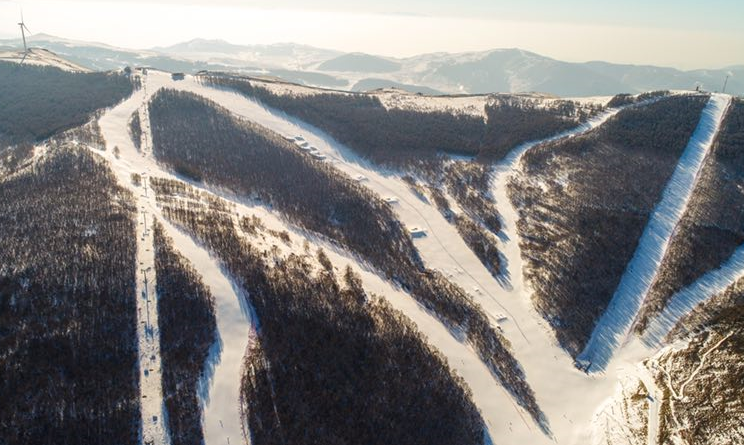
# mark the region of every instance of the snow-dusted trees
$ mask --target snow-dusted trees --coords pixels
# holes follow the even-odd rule
[[[326,93],[309,95],[277,95],[262,87],[252,85],[249,80],[223,76],[209,76],[202,79],[209,84],[233,89],[298,118],[323,130],[364,157],[381,164],[399,167],[437,157],[443,153],[479,156],[488,159],[499,159],[519,143],[542,138],[577,125],[593,110],[585,110],[570,101],[555,101],[549,105],[516,96],[497,97],[486,107],[487,121],[477,116],[440,111],[420,111],[385,107],[374,95]]]
[[[162,367],[163,396],[168,415],[168,427],[172,445],[203,444],[200,404],[197,394],[199,380],[204,377],[205,364],[210,348],[217,340],[216,323],[213,297],[199,275],[182,255],[174,249],[172,241],[164,232],[162,225],[156,221],[154,227],[155,270],[157,278],[158,314]]]
[[[139,110],[135,110],[130,118],[129,123],[129,133],[133,143],[137,149],[141,148],[142,129],[140,119]]]
[[[601,106],[583,108],[573,101],[565,100],[555,100],[548,104],[532,99],[516,96],[495,96],[494,101],[486,107],[487,121],[487,129],[484,135],[483,150],[484,157],[498,161],[508,154],[511,149],[525,142],[539,140],[562,132],[577,126],[591,116],[591,114],[601,110]]]
[[[289,254],[286,258],[277,257],[252,245],[241,234],[231,214],[168,203],[163,209],[165,216],[192,234],[214,252],[245,291],[258,319],[258,337],[247,353],[242,389],[242,406],[253,444],[377,443],[480,444],[484,437],[483,423],[464,383],[452,373],[444,359],[427,345],[425,340],[411,323],[381,300],[364,292],[359,278],[347,269],[340,281],[324,254],[319,254],[319,268],[308,255]],[[262,230],[255,225],[242,225],[252,231]]]
[[[31,168],[0,182],[0,358],[0,442],[7,444],[97,444],[106,443],[137,444],[139,423],[135,285],[136,254],[134,208],[129,194],[117,185],[113,175],[104,164],[84,150],[59,148]]]
[[[211,102],[188,93],[163,90],[149,104],[155,156],[175,169],[187,170],[213,184],[229,188],[238,194],[257,197],[281,212],[296,224],[326,237],[359,255],[393,281],[402,285],[412,296],[433,313],[451,330],[464,334],[493,373],[538,422],[543,422],[539,407],[519,365],[510,353],[508,342],[491,324],[483,309],[459,287],[452,284],[439,272],[426,269],[421,262],[410,238],[389,207],[372,192],[330,166],[305,155],[278,135],[254,124],[237,120]]]
[[[626,109],[602,126],[584,135],[536,147],[525,154],[522,163],[524,172],[510,184],[510,193],[520,213],[518,228],[522,236],[522,251],[526,261],[525,275],[534,288],[533,300],[538,310],[551,324],[561,345],[574,355],[579,353],[588,339],[595,322],[607,306],[643,231],[647,221],[698,122],[707,98],[700,96],[676,96],[639,108]]]

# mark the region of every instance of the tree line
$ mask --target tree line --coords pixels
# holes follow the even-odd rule
[[[43,140],[61,131],[82,125],[89,121],[96,110],[112,106],[130,95],[136,86],[133,80],[126,75],[115,73],[73,73],[54,68],[4,62],[0,62],[0,147],[25,142],[34,142]]]
[[[744,243],[744,150],[744,99],[734,100],[723,122],[718,136],[705,160],[693,193],[659,270],[659,274],[647,297],[636,327],[640,332],[651,318],[662,310],[673,294],[691,284],[707,272],[717,268],[729,258],[737,248]]]
[[[255,86],[248,80],[235,77],[210,75],[201,77],[202,81],[217,87],[233,89],[321,129],[362,156],[379,164],[402,167],[445,154],[477,156],[490,160],[501,159],[510,149],[523,142],[541,138],[575,126],[596,110],[583,108],[571,101],[554,101],[549,105],[536,100],[515,96],[495,96],[486,107],[486,121],[482,117],[441,111],[420,111],[385,107],[377,97],[367,94],[324,93],[304,95],[285,94],[279,95],[259,86]]]
[[[197,394],[199,381],[204,378],[205,367],[210,348],[218,340],[214,298],[200,276],[187,259],[175,250],[172,240],[165,234],[162,224],[156,221],[153,225],[154,233],[154,249],[158,314],[162,368],[162,381],[164,402],[168,413],[167,420],[171,443],[175,445],[201,445],[204,440],[201,419],[201,403]]]

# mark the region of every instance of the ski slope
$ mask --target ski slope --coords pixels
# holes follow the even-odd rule
[[[191,81],[178,86],[211,99],[237,115],[289,137],[300,135],[318,149],[337,168],[353,177],[362,176],[366,179],[362,184],[374,191],[382,198],[394,198],[393,209],[406,227],[422,227],[426,234],[413,240],[427,267],[440,270],[472,295],[495,320],[503,314],[507,319],[498,324],[512,344],[515,356],[524,368],[527,377],[550,424],[551,435],[544,434],[506,394],[485,403],[481,395],[491,392],[497,383],[490,375],[481,375],[475,378],[462,374],[473,391],[476,404],[482,411],[493,440],[499,444],[548,443],[584,444],[590,442],[593,410],[613,394],[616,372],[610,372],[601,378],[586,375],[575,368],[573,362],[556,343],[549,328],[533,310],[521,274],[522,267],[516,231],[517,214],[506,196],[506,182],[522,153],[545,140],[518,147],[497,170],[492,191],[504,219],[503,243],[499,246],[506,258],[511,280],[505,284],[499,283],[482,264],[460,237],[456,230],[433,206],[417,197],[396,173],[373,166],[321,131],[282,113],[268,108],[250,99],[228,91],[205,87]],[[596,128],[620,110],[612,110],[559,137],[570,137]],[[626,365],[637,362],[642,356],[637,348],[626,354]],[[432,343],[446,352],[440,339]]]
[[[239,387],[243,357],[252,328],[249,316],[250,310],[244,307],[235,287],[222,271],[215,260],[189,237],[171,225],[163,218],[157,205],[154,192],[147,190],[145,179],[142,188],[131,186],[130,174],[135,173],[141,174],[144,178],[156,176],[170,178],[175,177],[159,167],[151,157],[149,122],[146,109],[141,109],[152,94],[171,80],[164,75],[146,77],[143,87],[127,100],[105,113],[99,122],[109,149],[104,155],[109,161],[121,184],[130,188],[138,198],[138,209],[148,211],[149,222],[155,215],[163,225],[166,233],[173,239],[176,249],[188,259],[203,279],[215,298],[215,311],[219,341],[212,347],[205,371],[206,378],[201,382],[200,392],[202,396],[204,435],[206,444],[243,443],[243,430],[239,410]],[[167,435],[158,432],[166,425],[159,421],[157,432],[143,404],[143,420],[144,444],[151,440],[154,445],[169,443]],[[140,110],[143,132],[143,151],[138,153],[128,134],[128,123],[132,113]],[[162,406],[162,386],[159,369],[157,375],[151,374],[152,387],[143,387],[143,403]],[[118,158],[112,154],[112,146],[118,146],[120,154]],[[154,354],[160,362],[158,338],[158,350]],[[154,285],[150,289],[154,296]]]
[[[623,275],[610,303],[595,327],[589,341],[577,360],[591,372],[601,372],[606,368],[615,351],[625,339],[653,283],[672,237],[689,201],[704,160],[717,134],[730,102],[730,96],[715,93],[709,100],[703,112],[699,123],[682,155],[676,168],[640,239],[635,252]]]
[[[433,345],[443,353],[451,367],[464,378],[474,392],[475,403],[483,411],[487,428],[516,432],[526,439],[532,436],[537,429],[523,420],[523,415],[503,388],[493,378],[489,370],[479,359],[476,352],[456,338],[431,314],[422,307],[411,297],[362,263],[353,255],[322,239],[290,225],[266,208],[243,200],[227,191],[199,184],[190,184],[232,202],[237,216],[257,215],[269,229],[289,232],[297,253],[305,240],[309,241],[313,250],[322,247],[339,271],[348,264],[360,274],[368,292],[385,296],[390,303],[412,320]],[[222,351],[215,347],[211,369],[203,386],[205,400],[204,413],[205,444],[225,444],[230,436],[230,444],[240,443],[240,421],[238,417],[239,370],[252,328],[245,319],[245,313],[251,313],[250,308],[237,308],[240,304],[239,295],[214,259],[188,236],[165,221],[155,203],[153,193],[149,192],[145,206],[163,222],[166,233],[174,240],[175,248],[190,260],[214,295],[217,303],[217,321]],[[118,122],[106,130],[107,140],[114,140],[120,151],[118,160],[110,151],[103,154],[111,163],[121,183],[130,187],[130,173],[137,173],[181,180],[158,165],[147,148],[139,154],[129,140],[126,127],[130,114],[161,87],[191,90],[199,94],[215,91],[187,81],[171,82],[169,75],[151,70],[146,79],[146,86],[134,96],[106,114]],[[504,407],[511,415],[503,416]],[[149,126],[143,121],[143,131]],[[134,188],[140,195],[142,190]]]
[[[109,128],[121,151],[120,159],[115,159],[110,149],[105,155],[114,166],[122,184],[129,184],[129,173],[136,172],[168,178],[175,176],[161,168],[147,150],[139,154],[129,140],[126,128],[129,116],[160,88],[165,87],[189,91],[214,101],[239,117],[252,121],[285,136],[302,136],[320,151],[334,167],[352,177],[364,177],[360,183],[388,201],[404,226],[424,228],[425,235],[413,240],[427,267],[441,271],[473,296],[510,341],[515,357],[520,363],[550,425],[550,434],[545,434],[517,404],[493,376],[468,344],[452,333],[412,298],[343,249],[291,225],[267,208],[208,185],[189,183],[231,202],[237,216],[258,215],[270,229],[290,232],[293,246],[282,248],[298,251],[304,240],[325,250],[335,267],[341,268],[348,264],[361,275],[367,291],[384,296],[414,322],[472,389],[474,401],[482,413],[491,441],[498,444],[592,444],[595,412],[614,392],[620,376],[637,375],[635,368],[639,360],[648,356],[648,349],[636,341],[623,348],[601,375],[584,373],[576,369],[573,360],[556,344],[552,331],[532,307],[529,288],[523,280],[517,228],[518,216],[507,195],[506,183],[518,167],[521,156],[532,147],[546,142],[578,135],[600,126],[620,110],[609,110],[575,129],[550,138],[518,146],[504,161],[494,168],[491,192],[504,221],[499,248],[506,259],[509,280],[498,282],[460,237],[455,228],[429,203],[419,199],[397,173],[373,166],[318,129],[238,94],[201,85],[191,76],[174,83],[168,74],[150,70],[143,89],[106,115],[118,113],[116,129]],[[166,223],[166,230],[182,253],[194,264],[217,299],[217,317],[222,349],[216,347],[205,383],[204,427],[206,443],[238,443],[240,423],[237,399],[239,393],[240,365],[251,333],[250,308],[240,307],[241,296],[213,258],[187,235]],[[145,203],[151,214],[160,215],[151,193]],[[147,120],[142,112],[144,138],[149,138]],[[507,319],[496,322],[503,314]]]
[[[729,287],[736,283],[739,279],[744,278],[744,246],[740,246],[726,262],[719,268],[708,272],[692,284],[673,295],[664,310],[652,320],[643,335],[643,340],[649,347],[657,347],[661,346],[665,338],[684,316],[688,314],[699,305],[713,297],[724,292]]]
[[[131,104],[135,106],[141,99],[135,94],[121,105],[106,112],[99,120],[101,131],[106,141],[106,155],[111,162],[112,168],[117,175],[120,185],[129,187],[135,198],[138,222],[136,231],[137,241],[137,277],[136,296],[138,315],[137,335],[138,339],[140,376],[141,437],[143,443],[170,444],[166,418],[167,414],[163,400],[159,327],[154,260],[153,237],[150,228],[152,213],[148,212],[147,197],[138,189],[132,187],[129,172],[117,168],[120,164],[113,154],[114,146],[123,152],[128,151],[129,146],[134,149],[126,129],[126,124],[132,112],[126,105]]]

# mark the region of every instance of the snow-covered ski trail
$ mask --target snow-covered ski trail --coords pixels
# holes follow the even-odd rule
[[[159,329],[154,260],[153,238],[150,226],[152,219],[151,215],[147,210],[147,199],[140,189],[131,187],[130,175],[118,171],[116,162],[110,162],[120,184],[131,189],[135,200],[137,212],[137,275],[136,296],[138,315],[137,335],[138,333],[141,425],[141,439],[143,444],[166,445],[170,443],[162,391],[162,378]],[[119,160],[113,154],[115,146],[119,151],[126,150],[128,145],[134,148],[127,132],[127,124],[133,110],[125,105],[135,106],[141,99],[135,94],[120,105],[106,112],[99,120],[101,131],[106,141],[107,157],[113,161]]]
[[[171,174],[161,169],[151,158],[149,117],[145,105],[151,94],[167,83],[165,76],[155,76],[145,77],[143,88],[132,97],[105,114],[100,121],[102,132],[110,149],[104,155],[109,161],[121,184],[129,187],[135,193],[140,219],[146,211],[149,226],[154,216],[158,217],[168,236],[173,239],[176,249],[188,259],[207,285],[215,299],[215,311],[219,341],[212,348],[206,364],[205,377],[200,383],[200,393],[202,400],[204,437],[207,445],[229,443],[235,445],[244,443],[242,421],[239,408],[239,387],[242,374],[241,369],[252,326],[248,316],[249,310],[243,307],[244,300],[213,258],[189,236],[172,226],[162,215],[156,201],[155,193],[147,188],[147,178],[155,176],[173,178]],[[159,364],[160,360],[158,339],[158,349],[154,354],[158,359],[158,375],[150,374],[151,386],[143,387],[143,431],[143,444],[150,442],[156,445],[169,443],[165,421],[167,414],[162,402],[162,386]],[[128,121],[134,111],[139,111],[143,133],[141,152],[135,148],[128,133]],[[159,405],[163,414],[157,414],[163,434],[147,433],[153,428],[151,415],[146,414],[146,403]],[[143,187],[131,186],[131,173],[143,175]],[[152,236],[148,239],[151,271],[154,277],[154,265],[152,257]],[[113,156],[112,146],[119,147],[119,157]],[[151,300],[155,294],[155,286],[150,283]],[[152,299],[150,309],[157,308]],[[157,328],[157,318],[153,322]]]
[[[589,372],[600,372],[605,370],[615,351],[625,340],[648,292],[653,284],[670,241],[674,234],[691,196],[704,160],[717,134],[730,102],[730,95],[713,94],[703,111],[699,123],[682,155],[674,172],[662,195],[661,201],[656,206],[640,239],[635,252],[624,273],[612,299],[593,331],[589,341],[577,360],[585,366]]]
[[[453,370],[465,380],[473,391],[473,399],[482,412],[490,436],[497,445],[505,442],[500,438],[506,434],[530,441],[538,429],[523,421],[521,411],[503,387],[494,381],[489,369],[485,366],[471,347],[453,336],[440,322],[409,295],[393,285],[348,252],[329,242],[290,225],[264,207],[252,205],[226,191],[187,181],[194,187],[215,195],[235,205],[234,211],[241,216],[256,215],[272,230],[289,232],[298,247],[306,238],[315,249],[321,247],[340,270],[348,264],[359,273],[368,292],[384,295],[393,306],[409,317],[436,348],[444,354]],[[188,235],[173,227],[163,218],[150,190],[147,204],[152,214],[158,216],[169,236],[173,238],[177,249],[187,257],[202,276],[217,300],[217,324],[223,344],[220,362],[216,366],[210,379],[208,391],[209,405],[204,408],[205,440],[207,445],[215,443],[224,444],[227,436],[236,437],[233,433],[221,432],[229,426],[223,421],[234,406],[237,410],[240,375],[229,376],[227,371],[220,373],[220,369],[228,369],[225,356],[227,350],[239,351],[240,360],[248,342],[248,335],[227,335],[222,322],[226,317],[220,314],[220,307],[224,302],[226,308],[232,304],[226,300],[239,301],[228,296],[235,291],[220,292],[218,282],[223,281],[222,289],[228,289],[224,282],[214,271],[219,270],[224,279],[224,273],[216,261]],[[123,139],[120,143],[120,158],[116,159],[110,152],[103,155],[110,161],[123,184],[129,184],[129,173],[144,173],[149,176],[184,180],[161,168],[149,153],[139,153]],[[200,86],[194,87],[185,82],[172,82],[169,75],[151,70],[147,80],[148,98],[161,87],[190,90],[207,98],[212,90]],[[225,338],[245,339],[242,343],[230,348]],[[134,100],[121,115],[130,116],[137,104]],[[140,105],[146,98],[141,92],[138,100]],[[227,401],[228,405],[220,407],[218,401]],[[234,307],[226,313],[234,314],[238,311]],[[225,293],[225,301],[220,300],[220,293]],[[120,123],[118,131],[126,133]],[[227,104],[217,100],[223,107]],[[143,134],[146,125],[143,120]]]
[[[642,337],[644,344],[655,349],[661,346],[665,338],[679,322],[683,318],[699,305],[713,297],[724,292],[728,288],[744,277],[744,244],[736,249],[731,257],[717,269],[710,271],[690,285],[673,295],[669,302],[659,315],[652,319]]]
[[[504,175],[495,175],[493,194],[502,213],[509,212],[512,223],[505,228],[505,240],[500,247],[507,258],[509,270],[513,272],[511,284],[504,286],[494,278],[467,246],[451,224],[445,220],[434,206],[417,198],[397,174],[373,166],[321,131],[281,112],[272,110],[253,100],[229,91],[206,87],[192,80],[178,85],[178,87],[213,100],[237,115],[266,127],[284,136],[301,135],[321,152],[337,168],[353,177],[364,176],[363,184],[383,198],[394,197],[398,202],[392,204],[397,216],[407,227],[420,226],[427,228],[427,236],[414,238],[414,242],[426,265],[443,272],[472,295],[495,320],[507,314],[507,320],[498,323],[511,343],[515,356],[522,366],[542,408],[550,423],[552,437],[545,435],[530,421],[524,422],[520,408],[514,407],[512,397],[502,396],[484,406],[479,394],[498,385],[489,375],[485,380],[473,380],[463,375],[473,390],[478,405],[487,421],[491,435],[499,444],[548,443],[585,444],[590,440],[593,410],[613,392],[615,379],[612,372],[600,379],[576,370],[573,362],[556,343],[549,328],[533,309],[522,279],[519,247],[516,230],[516,212],[506,196],[505,184],[521,153],[545,141],[538,141],[521,147],[496,169]],[[558,137],[570,137],[596,128],[620,110],[610,110],[576,129]],[[628,354],[629,363],[634,363],[641,357]],[[577,397],[581,399],[581,403],[572,403]],[[432,343],[441,349],[439,340]],[[646,106],[649,101],[633,106]]]

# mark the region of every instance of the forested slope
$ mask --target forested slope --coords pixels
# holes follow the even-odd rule
[[[370,191],[326,164],[314,160],[278,135],[252,123],[239,121],[212,103],[191,94],[166,90],[159,93],[150,104],[150,113],[155,155],[178,172],[230,189],[240,195],[256,197],[280,211],[296,224],[320,234],[358,254],[388,278],[400,284],[454,332],[463,333],[492,372],[539,423],[544,421],[521,368],[511,354],[508,341],[493,327],[484,311],[460,288],[452,284],[439,272],[426,269],[421,262],[410,238],[388,205]]]
[[[384,107],[379,98],[372,95],[356,94],[325,93],[305,95],[275,94],[263,87],[251,85],[250,80],[220,76],[209,76],[202,79],[211,85],[232,89],[297,118],[324,131],[362,156],[380,164],[399,166],[418,163],[445,153],[478,156],[491,160],[499,159],[519,143],[542,138],[577,125],[595,110],[585,110],[572,101],[556,101],[549,105],[527,98],[515,96],[497,97],[486,107],[487,120],[477,116],[443,111],[422,111]]]
[[[90,119],[96,110],[114,105],[131,94],[136,85],[128,76],[116,73],[73,73],[55,68],[0,62],[0,151],[7,145],[42,140],[54,134],[83,124]]]
[[[0,444],[99,444],[104,443],[137,444],[140,422],[138,381],[135,288],[136,261],[135,212],[130,195],[118,185],[109,169],[85,150],[57,148],[34,166],[0,183],[0,349]]]
[[[702,96],[677,96],[664,99],[646,106],[624,110],[602,126],[584,135],[536,147],[526,153],[522,161],[523,172],[510,183],[510,193],[520,215],[519,225],[522,253],[526,261],[525,276],[534,288],[533,301],[539,311],[551,324],[561,345],[574,355],[581,351],[597,319],[607,306],[666,183],[674,170],[678,160],[698,122],[707,98]]]
[[[638,329],[642,331],[650,317],[659,313],[674,293],[691,284],[706,272],[717,268],[731,256],[736,248],[744,242],[744,156],[744,99],[733,101],[719,134],[706,159],[699,179],[687,209],[673,238],[659,272],[659,276],[646,299],[646,303],[639,317]]]
[[[210,348],[218,340],[213,297],[199,275],[186,258],[176,251],[171,240],[164,232],[162,224],[155,222],[154,227],[155,271],[157,278],[157,299],[162,361],[163,394],[168,415],[168,426],[172,445],[201,445],[204,440],[201,421],[201,401],[198,394],[199,379],[204,378],[205,364]]]
[[[348,268],[339,279],[324,253],[319,251],[316,257],[291,253],[284,258],[261,251],[248,240],[249,235],[261,236],[262,226],[248,223],[239,226],[229,213],[169,199],[165,188],[159,188],[159,199],[165,216],[186,230],[213,252],[242,287],[258,319],[258,336],[247,353],[241,394],[245,418],[253,444],[378,443],[481,444],[484,438],[484,426],[463,382],[453,374],[442,357],[428,346],[412,324],[381,300],[366,294],[359,278]]]

